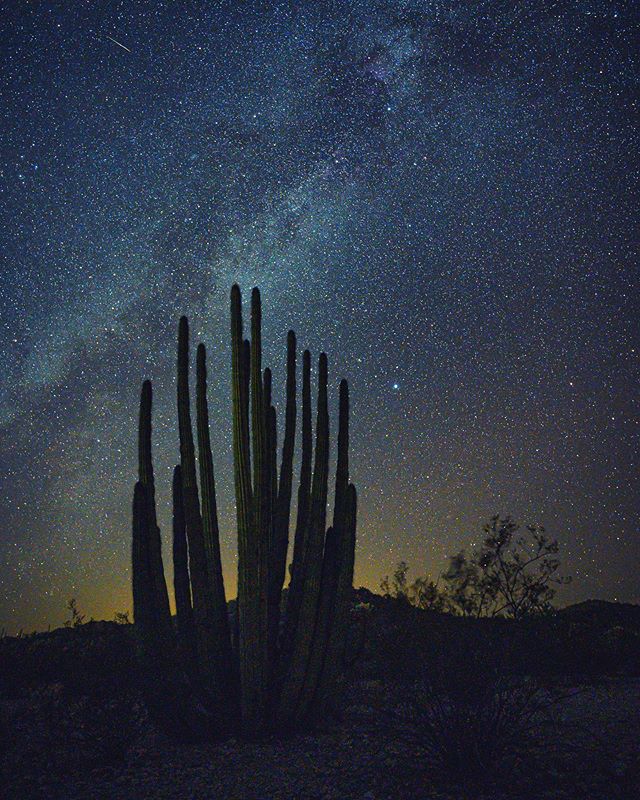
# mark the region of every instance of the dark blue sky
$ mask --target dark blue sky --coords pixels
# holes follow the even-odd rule
[[[479,541],[482,523],[495,512],[543,525],[559,540],[566,571],[575,576],[565,600],[594,596],[639,602],[638,387],[638,54],[638,12],[630,2],[376,2],[331,3],[12,2],[2,16],[0,444],[0,623],[9,629],[59,623],[71,594],[86,613],[101,617],[129,607],[129,507],[135,471],[137,397],[143,377],[154,379],[156,474],[166,548],[171,469],[178,455],[174,394],[175,334],[182,313],[210,350],[212,421],[228,593],[235,594],[235,540],[230,446],[228,292],[233,281],[263,289],[267,357],[282,385],[287,328],[295,328],[301,346],[327,350],[334,393],[343,374],[350,379],[354,409],[352,475],[362,496],[355,582],[375,587],[400,559],[436,577],[454,551]]]

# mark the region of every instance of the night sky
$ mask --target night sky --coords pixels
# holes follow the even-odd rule
[[[228,597],[235,596],[235,517],[231,463],[229,288],[237,280],[247,301],[252,285],[261,286],[264,308],[265,362],[273,367],[281,399],[287,329],[295,328],[300,347],[329,353],[335,446],[337,385],[343,375],[350,380],[352,400],[352,477],[361,494],[355,584],[375,588],[399,559],[436,577],[456,550],[480,539],[481,525],[495,512],[542,524],[560,540],[565,572],[575,576],[562,601],[594,597],[640,602],[638,336],[638,52],[639,12],[632,2],[296,2],[78,2],[5,3],[1,17],[2,94],[0,270],[0,625],[11,631],[61,624],[68,598],[75,595],[80,610],[99,619],[130,608],[130,504],[136,473],[136,428],[140,383],[149,376],[155,384],[154,457],[165,552],[170,553],[170,481],[178,450],[175,405],[175,344],[179,315],[190,316],[193,348],[201,338],[209,347],[212,432]]]

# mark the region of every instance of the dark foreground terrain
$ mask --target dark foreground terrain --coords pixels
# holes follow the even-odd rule
[[[98,622],[26,637],[5,638],[0,642],[2,798],[261,798],[353,798],[357,800],[391,798],[575,798],[623,800],[640,797],[640,607],[591,602],[568,608],[551,618],[520,623],[463,620],[413,609],[360,590],[355,597],[349,662],[350,674],[341,705],[343,719],[311,734],[249,742],[235,740],[187,746],[168,741],[149,720],[137,687],[132,626]],[[544,702],[521,703],[522,689]],[[445,708],[444,716],[430,715],[426,729],[424,711]]]

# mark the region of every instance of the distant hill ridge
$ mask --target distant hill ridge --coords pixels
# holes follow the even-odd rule
[[[558,614],[567,617],[575,617],[585,621],[589,620],[612,624],[616,622],[632,623],[640,625],[640,604],[626,603],[594,599],[589,599],[559,609]]]

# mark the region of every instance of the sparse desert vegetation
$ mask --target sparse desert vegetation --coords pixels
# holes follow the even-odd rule
[[[2,784],[8,798],[109,798],[209,796],[253,798],[467,798],[594,798],[598,800],[629,800],[639,786],[640,607],[602,602],[585,602],[543,617],[520,620],[465,618],[413,607],[404,602],[358,589],[351,603],[346,675],[341,718],[324,728],[249,742],[237,738],[186,745],[170,740],[154,726],[146,711],[133,648],[133,625],[94,621],[35,635],[3,638],[0,644],[2,747]]]

